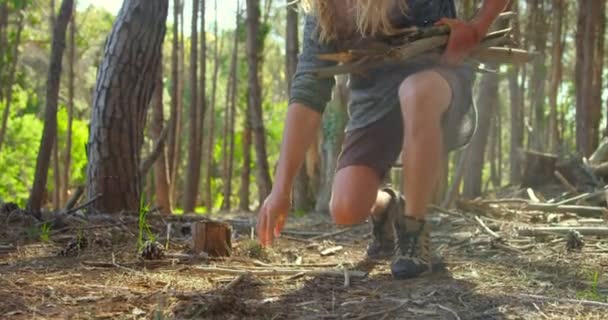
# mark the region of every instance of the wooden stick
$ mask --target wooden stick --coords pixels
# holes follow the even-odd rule
[[[321,276],[344,277],[344,270],[314,270],[292,269],[283,269],[261,270],[243,270],[214,267],[207,267],[199,266],[191,268],[194,270],[209,273],[229,275],[250,275],[262,277],[269,277],[290,276],[300,274],[311,276]],[[347,271],[350,278],[363,278],[367,276],[367,273],[362,271]]]
[[[562,235],[567,234],[572,231],[576,231],[585,236],[608,236],[608,228],[604,227],[538,227],[536,228],[523,228],[518,231],[518,235],[524,237],[528,237],[541,236],[549,234],[555,234]]]
[[[586,200],[589,199],[594,198],[601,195],[605,195],[608,190],[608,187],[605,187],[605,188],[599,191],[592,193],[585,193],[572,198],[566,199],[555,204],[559,206],[565,205],[569,203]]]
[[[530,203],[520,208],[522,210],[537,211],[559,213],[572,213],[578,215],[582,217],[593,218],[602,218],[608,216],[608,209],[602,207],[584,206],[564,205],[560,205],[540,203]]]
[[[66,204],[65,209],[63,210],[67,211],[71,210],[76,204],[84,192],[85,189],[84,186],[78,186],[75,192],[70,198]]]
[[[516,296],[521,299],[530,300],[534,300],[546,302],[555,302],[564,303],[575,304],[594,307],[608,308],[608,303],[600,302],[596,301],[582,300],[562,298],[555,298],[537,295],[523,294]]]
[[[577,193],[578,192],[576,188],[558,171],[554,171],[554,174],[559,181],[571,192],[573,193]]]
[[[102,194],[99,194],[97,195],[83,204],[75,208],[71,209],[66,212],[66,215],[72,214],[73,213],[90,205],[97,200],[102,197]]]
[[[498,240],[503,238],[495,232],[490,229],[483,221],[479,216],[475,215],[474,218],[474,219],[482,229],[484,231],[493,238]]]
[[[323,239],[332,237],[346,233],[351,231],[355,229],[356,228],[345,228],[347,229],[343,229],[333,232],[324,234],[313,237],[308,239],[308,241],[315,241]]]

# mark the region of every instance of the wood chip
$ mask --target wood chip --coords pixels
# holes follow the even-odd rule
[[[327,256],[332,255],[342,250],[343,250],[343,246],[335,246],[321,251],[321,256]]]

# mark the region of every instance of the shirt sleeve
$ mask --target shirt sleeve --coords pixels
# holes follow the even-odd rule
[[[321,60],[316,55],[323,53],[331,53],[335,52],[335,46],[330,42],[320,42],[316,26],[317,22],[315,17],[308,14],[305,18],[305,24],[303,34],[303,48],[299,58],[295,74],[292,80],[289,103],[300,103],[321,113],[325,110],[327,104],[330,100],[335,83],[334,77],[321,78],[311,73],[312,69],[334,66],[338,62]]]

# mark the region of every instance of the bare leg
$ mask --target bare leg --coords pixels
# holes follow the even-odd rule
[[[431,201],[438,180],[441,167],[441,158],[443,151],[443,141],[441,125],[442,116],[449,106],[452,95],[451,89],[447,81],[438,73],[434,71],[426,71],[412,75],[404,80],[399,89],[399,94],[404,122],[404,151],[402,156],[404,181],[404,193],[406,200],[405,215],[420,219],[424,219],[428,206]]]
[[[381,182],[380,178],[375,170],[369,167],[363,166],[349,166],[338,171],[335,176],[330,207],[333,219],[336,224],[344,226],[356,225],[364,222],[368,219],[370,215],[378,214],[384,211],[390,201],[390,195],[382,191],[378,191]]]

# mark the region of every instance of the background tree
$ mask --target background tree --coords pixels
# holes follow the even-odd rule
[[[57,108],[59,91],[60,79],[62,71],[62,59],[66,41],[66,29],[73,11],[73,0],[63,0],[59,14],[54,24],[53,39],[49,71],[48,71],[45,116],[45,123],[39,151],[34,182],[27,208],[33,212],[39,212],[42,206],[52,149],[57,137]]]
[[[141,192],[139,167],[140,163],[140,151],[143,141],[143,130],[145,125],[146,112],[156,85],[162,55],[161,48],[165,36],[168,5],[167,1],[159,0],[125,0],[110,34],[105,49],[94,94],[88,148],[87,189],[89,199],[102,195],[99,199],[93,203],[92,209],[99,212],[138,211],[140,203]]]

